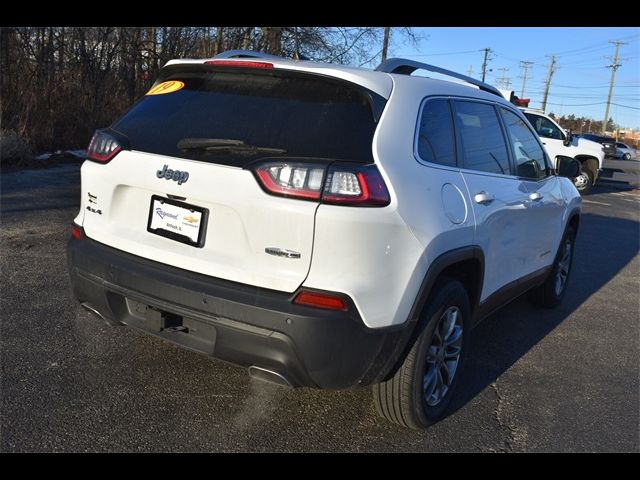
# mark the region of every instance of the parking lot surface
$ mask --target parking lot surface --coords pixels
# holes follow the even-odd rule
[[[288,389],[250,380],[245,370],[177,347],[125,327],[109,327],[78,306],[72,295],[67,276],[65,250],[70,224],[79,206],[79,167],[75,165],[5,174],[1,176],[0,285],[0,451],[70,451],[345,452],[640,451],[640,218],[639,161],[609,161],[600,184],[585,198],[572,275],[564,303],[557,310],[536,310],[522,297],[486,320],[473,332],[472,355],[453,415],[428,430],[419,433],[396,426],[376,417],[369,388],[337,392],[306,389]]]

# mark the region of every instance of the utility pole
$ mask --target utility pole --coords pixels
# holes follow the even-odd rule
[[[547,77],[545,84],[545,89],[542,104],[542,108],[544,114],[546,111],[547,100],[551,81],[553,75],[555,71],[556,65],[556,56],[552,54]]]
[[[510,69],[502,67],[497,69],[502,72],[502,77],[497,80],[502,88],[507,89],[509,86],[511,82],[506,77],[506,72]]]
[[[520,98],[524,98],[524,96],[526,81],[528,77],[528,71],[529,67],[534,63],[530,61],[522,61],[521,60],[520,65],[524,70],[524,71],[521,77],[523,79],[522,84],[522,86]]]
[[[388,49],[390,34],[390,27],[384,27],[383,41],[382,54],[381,62],[384,62],[387,58]]]
[[[484,58],[482,66],[482,82],[485,82],[486,72],[488,61],[490,60],[489,55],[491,53],[491,49],[489,48],[485,48],[484,51]]]
[[[602,135],[604,136],[606,132],[606,128],[608,123],[610,107],[614,83],[615,79],[615,75],[617,70],[621,65],[618,61],[618,57],[619,49],[620,45],[625,44],[627,42],[613,41],[608,42],[616,46],[612,63],[606,67],[612,69],[608,97],[606,105],[605,114],[602,126]]]
[[[469,77],[471,77],[473,73],[473,67],[474,66],[470,65],[468,70],[467,72]]]

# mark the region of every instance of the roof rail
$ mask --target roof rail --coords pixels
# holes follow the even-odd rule
[[[212,58],[222,59],[239,58],[252,58],[275,59],[281,59],[282,57],[277,56],[261,52],[248,50],[229,50],[216,55]]]
[[[498,89],[490,85],[467,76],[432,65],[402,58],[390,58],[379,65],[375,70],[388,73],[392,73],[410,75],[416,70],[425,70],[437,73],[458,79],[475,86],[482,90],[499,96],[504,98]]]

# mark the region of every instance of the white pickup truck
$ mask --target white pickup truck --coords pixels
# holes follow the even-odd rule
[[[505,98],[520,107],[540,138],[550,158],[554,158],[558,155],[573,157],[581,163],[582,171],[579,176],[574,179],[574,184],[581,195],[585,195],[596,182],[603,167],[603,162],[605,155],[604,149],[601,144],[590,140],[573,136],[571,131],[565,131],[551,118],[539,110],[527,108],[528,101],[516,97],[514,92],[509,90],[499,90]]]

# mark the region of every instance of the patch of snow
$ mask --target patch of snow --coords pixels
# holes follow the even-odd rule
[[[39,161],[47,161],[51,159],[51,157],[55,155],[58,156],[62,154],[67,154],[82,160],[86,159],[87,154],[86,150],[76,149],[78,150],[68,150],[64,151],[58,150],[53,153],[49,152],[33,157],[34,160]]]
[[[68,150],[64,152],[67,153],[81,159],[86,159],[87,154],[86,150]]]

